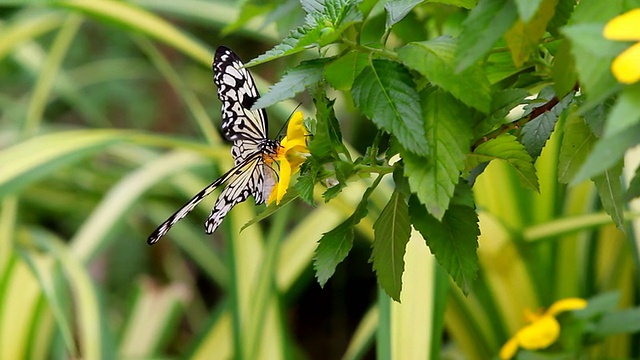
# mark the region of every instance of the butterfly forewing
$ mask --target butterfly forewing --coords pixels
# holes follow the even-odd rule
[[[259,99],[259,94],[251,75],[237,55],[227,48],[222,46],[217,49],[213,62],[214,80],[218,88],[218,96],[222,104],[222,130],[224,137],[233,142],[232,153],[234,160],[234,167],[195,196],[154,231],[147,240],[149,244],[155,243],[170,230],[172,226],[187,215],[199,203],[219,186],[228,183],[219,196],[205,225],[206,233],[212,233],[217,229],[228,212],[236,205],[253,195],[257,205],[265,202],[274,186],[277,175],[267,160],[275,154],[279,144],[267,138],[268,133],[266,112],[262,109],[251,110],[252,105]]]

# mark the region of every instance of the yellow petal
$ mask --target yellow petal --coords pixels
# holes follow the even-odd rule
[[[290,181],[292,172],[291,167],[288,161],[283,161],[280,163],[279,180],[275,187],[277,192],[276,197],[276,204],[280,204],[283,197],[286,193],[289,186]]]
[[[560,325],[554,317],[550,315],[543,316],[533,323],[519,330],[516,336],[521,347],[530,350],[542,349],[547,347],[556,341],[560,332]]]
[[[554,316],[562,312],[581,309],[585,308],[588,304],[586,300],[578,298],[568,298],[557,301],[549,307],[545,314],[545,315],[549,315]]]
[[[286,137],[290,140],[297,139],[304,139],[306,134],[306,130],[303,124],[303,115],[301,111],[296,111],[291,117],[287,129],[287,133]]]
[[[640,43],[637,43],[627,49],[615,58],[611,66],[611,71],[619,82],[626,84],[631,84],[640,80]]]
[[[509,360],[514,356],[518,349],[519,345],[517,337],[513,337],[507,341],[502,347],[499,353],[499,356],[501,360]]]
[[[638,8],[627,12],[614,18],[607,23],[603,31],[603,36],[608,39],[613,40],[640,40],[640,8]]]

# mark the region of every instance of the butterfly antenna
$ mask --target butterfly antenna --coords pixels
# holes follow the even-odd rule
[[[301,103],[299,103],[293,111],[292,111],[287,119],[278,132],[276,138],[281,138],[283,131],[287,125],[289,121],[293,115],[298,109],[301,105]]]

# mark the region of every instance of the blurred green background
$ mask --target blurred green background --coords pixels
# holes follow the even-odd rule
[[[418,234],[409,243],[401,304],[394,303],[378,288],[369,261],[373,222],[393,191],[390,180],[372,195],[370,215],[359,224],[353,251],[323,290],[316,284],[311,263],[317,240],[351,214],[367,184],[357,180],[337,199],[313,208],[297,201],[267,220],[238,232],[259,211],[250,201],[235,208],[214,236],[205,236],[202,225],[215,198],[208,199],[152,248],[145,243],[150,232],[192,196],[232,165],[228,144],[219,136],[220,107],[212,80],[211,59],[217,45],[227,45],[247,61],[267,51],[305,17],[297,1],[283,1],[264,16],[230,27],[241,15],[236,2],[142,0],[123,2],[97,0],[82,2],[60,1],[0,6],[0,359],[103,358],[313,358],[457,358],[486,359],[495,357],[501,345],[523,324],[523,309],[545,306],[562,297],[584,297],[615,291],[622,307],[631,306],[638,291],[638,254],[601,209],[593,187],[587,183],[569,189],[557,184],[555,171],[559,142],[555,134],[537,162],[542,194],[524,192],[510,168],[493,163],[474,185],[480,217],[480,274],[471,296],[464,298],[437,265]],[[358,135],[372,131],[372,125],[354,116],[347,99],[340,97],[339,114],[346,142],[359,151]],[[639,349],[630,335],[616,335],[589,349],[591,355],[625,358]],[[263,93],[286,69],[304,59],[304,53],[252,68]],[[275,134],[298,103],[290,100],[269,108],[271,136]],[[435,5],[428,8],[430,22],[441,24],[444,18],[459,25],[463,9]],[[310,101],[301,97],[301,108],[307,117],[313,117]]]

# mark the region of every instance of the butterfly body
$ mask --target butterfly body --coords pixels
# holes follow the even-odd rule
[[[226,215],[235,205],[246,200],[252,194],[256,204],[262,204],[267,200],[276,182],[277,175],[272,166],[273,160],[280,147],[280,142],[268,138],[268,124],[265,109],[250,109],[260,96],[253,78],[238,56],[228,48],[221,46],[216,51],[213,63],[214,81],[218,88],[217,94],[222,104],[222,132],[225,138],[233,142],[231,152],[234,159],[234,167],[201,191],[157,228],[149,237],[147,242],[152,245],[168,232],[172,226],[194,209],[196,205],[217,188],[226,183],[228,184],[221,192],[212,209],[211,214],[205,223],[205,230],[209,235],[217,229]]]

